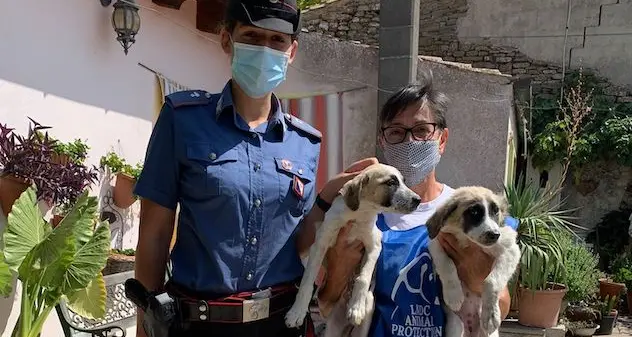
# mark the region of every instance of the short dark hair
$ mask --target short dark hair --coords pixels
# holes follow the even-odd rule
[[[382,108],[380,114],[380,122],[382,126],[390,122],[400,113],[409,107],[413,105],[421,103],[429,108],[433,115],[438,128],[443,129],[447,128],[446,115],[449,98],[443,93],[438,91],[433,88],[433,78],[431,72],[427,72],[419,79],[419,83],[415,84],[410,84],[400,89],[389,98]]]

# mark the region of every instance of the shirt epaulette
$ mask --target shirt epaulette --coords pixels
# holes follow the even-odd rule
[[[296,117],[287,113],[286,112],[285,118],[288,123],[295,128],[303,132],[321,142],[322,137],[322,133],[318,130],[307,123]]]
[[[202,90],[188,90],[186,91],[182,91],[176,92],[166,96],[166,101],[174,108],[186,106],[190,106],[205,105],[209,104],[211,100],[212,94]]]

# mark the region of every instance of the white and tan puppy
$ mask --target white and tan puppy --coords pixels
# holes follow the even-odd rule
[[[380,254],[382,233],[376,226],[377,214],[383,212],[409,213],[417,209],[421,198],[404,184],[401,173],[393,167],[382,164],[375,164],[370,166],[343,186],[340,196],[333,201],[331,209],[326,213],[323,223],[318,227],[314,244],[311,246],[307,263],[294,304],[285,317],[287,327],[297,327],[302,324],[308,311],[308,307],[313,295],[314,283],[326,253],[335,243],[340,229],[351,222],[352,226],[349,232],[349,242],[360,240],[365,248],[365,253],[357,276],[353,284],[346,312],[347,321],[358,326],[373,310],[373,295],[369,289],[376,262]],[[326,335],[340,337],[340,320],[332,313],[327,320]]]
[[[450,199],[443,204],[428,221],[427,226],[431,240],[429,247],[435,269],[442,283],[444,305],[448,307],[445,337],[479,337],[498,336],[498,329],[501,323],[500,310],[498,303],[499,294],[507,285],[514,273],[520,260],[521,253],[516,241],[517,233],[511,228],[504,225],[504,217],[507,212],[507,205],[504,196],[494,194],[491,190],[481,187],[463,187],[456,190]],[[454,235],[462,247],[474,243],[496,259],[490,275],[484,280],[483,292],[480,297],[472,293],[459,279],[456,266],[443,249],[436,238],[439,232],[446,232]]]

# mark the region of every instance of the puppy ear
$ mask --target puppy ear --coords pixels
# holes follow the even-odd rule
[[[359,179],[357,177],[349,181],[343,186],[342,191],[343,199],[347,207],[353,211],[358,211],[360,204],[360,196],[363,183],[368,180],[368,176]]]
[[[454,198],[450,198],[450,199],[435,211],[435,212],[426,223],[426,227],[427,227],[430,239],[434,239],[438,235],[441,229],[450,215],[455,212],[458,206],[458,201]]]
[[[502,193],[497,193],[495,196],[496,202],[499,208],[499,226],[504,226],[504,218],[509,215],[509,207],[508,202],[504,193],[505,192],[500,192]]]

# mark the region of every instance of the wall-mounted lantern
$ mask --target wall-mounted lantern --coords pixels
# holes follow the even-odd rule
[[[140,28],[140,22],[139,9],[134,0],[119,0],[113,5],[114,9],[112,16],[112,25],[117,35],[117,40],[122,46],[126,55],[131,45],[135,43],[135,37]],[[112,0],[100,0],[103,6],[108,6],[111,4]]]

